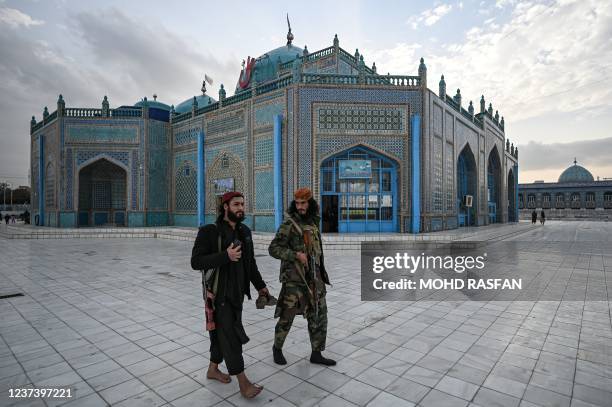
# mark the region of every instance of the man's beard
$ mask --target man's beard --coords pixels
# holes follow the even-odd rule
[[[244,212],[240,211],[239,214],[239,215],[230,210],[228,210],[228,219],[233,222],[235,223],[239,223],[243,221],[244,219]]]

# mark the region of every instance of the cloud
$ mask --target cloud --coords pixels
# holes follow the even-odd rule
[[[0,122],[4,124],[0,128],[0,174],[24,174],[20,183],[26,183],[29,164],[29,124],[32,114],[40,121],[43,107],[48,105],[50,113],[54,111],[58,94],[62,93],[68,107],[100,107],[103,95],[108,95],[112,107],[134,103],[144,96],[157,93],[161,102],[176,104],[198,93],[205,73],[215,79],[215,85],[222,83],[231,91],[239,73],[239,61],[222,61],[198,48],[197,41],[187,41],[158,24],[154,26],[131,19],[115,8],[73,15],[66,35],[81,38],[79,50],[69,54],[63,43],[52,43],[31,39],[18,30],[0,29],[0,47],[3,51],[0,61]],[[217,98],[214,90],[209,89],[211,96]]]
[[[21,26],[28,27],[40,25],[44,24],[44,21],[34,19],[30,16],[16,9],[4,7],[0,8],[0,25],[7,25],[12,28],[17,28]]]
[[[521,182],[529,182],[536,180],[556,181],[561,172],[572,164],[574,158],[583,166],[592,172],[595,178],[599,175],[603,177],[612,175],[612,164],[610,160],[612,153],[612,137],[603,139],[589,140],[583,140],[566,143],[544,143],[532,141],[520,147],[519,152]]]
[[[407,22],[415,31],[422,22],[426,26],[432,26],[437,22],[443,17],[452,11],[452,5],[448,4],[442,4],[433,8],[425,10],[420,14],[416,16],[412,16]],[[462,8],[464,4],[460,3],[459,7]]]
[[[556,0],[551,3],[517,2],[513,7],[508,21],[478,25],[467,30],[461,41],[448,43],[440,50],[424,55],[430,77],[430,87],[436,91],[437,80],[444,73],[448,90],[460,88],[466,102],[471,99],[476,102],[484,93],[487,103],[493,102],[494,109],[499,109],[507,123],[552,112],[567,113],[610,106],[612,102],[612,48],[609,43],[612,36],[612,2],[603,2],[596,0]],[[386,71],[386,64],[394,65],[396,61],[385,61],[378,66]]]

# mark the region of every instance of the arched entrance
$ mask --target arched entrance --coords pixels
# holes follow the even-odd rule
[[[390,159],[365,147],[359,146],[350,149],[326,159],[321,165],[322,225],[323,232],[355,233],[372,232],[398,232],[397,209],[398,205],[397,194],[397,177],[398,167],[396,163]]]
[[[468,143],[458,156],[457,165],[457,202],[458,226],[465,226],[474,225],[476,221],[477,195],[477,170],[475,157]]]
[[[501,171],[501,163],[496,145],[490,152],[487,164],[487,191],[488,213],[489,223],[502,222],[501,215],[498,216],[498,211],[502,210],[501,200],[502,196]]]
[[[511,169],[508,174],[507,184],[508,198],[508,222],[517,222],[516,215],[516,211],[515,188],[515,181],[514,174]]]
[[[79,189],[78,226],[93,226],[108,225],[125,226],[126,222],[127,187],[127,173],[123,168],[105,159],[100,159],[82,168],[79,172]]]

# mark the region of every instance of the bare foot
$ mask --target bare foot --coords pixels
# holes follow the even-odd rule
[[[251,399],[255,397],[263,390],[263,386],[257,385],[258,384],[249,383],[246,387],[245,389],[240,389],[241,394],[244,398]]]
[[[210,368],[210,366],[207,372],[207,378],[210,379],[217,380],[223,383],[230,383],[231,379],[229,375],[221,372],[218,368]]]

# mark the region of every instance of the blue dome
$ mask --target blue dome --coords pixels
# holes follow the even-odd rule
[[[150,108],[157,108],[163,110],[170,111],[171,107],[168,105],[164,103],[159,102],[155,100],[147,100],[147,106]],[[142,100],[134,104],[134,106],[139,107],[143,107],[144,105],[144,100]]]
[[[590,172],[582,166],[578,165],[574,161],[574,165],[566,169],[560,176],[558,180],[559,183],[572,182],[590,182],[594,181],[594,178]]]
[[[179,114],[191,111],[193,102],[193,97],[192,97],[182,102],[175,107],[175,112]],[[216,100],[209,96],[207,94],[195,96],[198,104],[198,109],[205,106],[216,102]]]
[[[276,79],[277,75],[277,64],[279,60],[281,64],[286,62],[295,60],[297,56],[301,57],[303,54],[303,49],[290,44],[276,48],[270,51],[257,58],[255,64],[254,71],[251,78],[251,83],[254,79],[258,84]],[[237,83],[236,88],[236,93],[237,93],[243,90]]]

